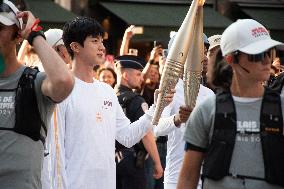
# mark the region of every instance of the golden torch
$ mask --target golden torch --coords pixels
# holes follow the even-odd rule
[[[156,107],[153,118],[152,123],[153,125],[157,125],[162,112],[166,105],[164,98],[168,92],[172,89],[174,89],[181,75],[183,74],[184,64],[188,54],[190,45],[193,41],[193,36],[194,30],[196,23],[196,16],[198,11],[198,7],[203,7],[204,0],[193,0],[191,4],[190,8],[183,22],[176,35],[171,48],[170,49],[161,78],[159,89],[160,92],[158,96]]]
[[[193,34],[193,41],[190,45],[189,51],[184,68],[184,79],[183,77],[184,85],[184,90],[185,104],[191,108],[191,109],[194,108],[199,90],[200,86],[200,82],[202,69],[202,65],[201,63],[203,59],[204,55],[203,29],[203,7],[199,7],[197,12],[196,21]]]

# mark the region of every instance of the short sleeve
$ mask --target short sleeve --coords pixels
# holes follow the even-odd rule
[[[41,116],[42,119],[45,123],[47,127],[49,124],[50,119],[53,111],[55,107],[55,103],[48,97],[43,95],[42,90],[41,91],[42,84],[45,78],[46,78],[46,74],[43,72],[39,72],[35,80],[35,88],[37,99],[38,106]]]
[[[198,147],[206,149],[208,145],[210,140],[210,136],[212,135],[212,129],[214,124],[215,112],[215,96],[211,96],[211,97],[202,102],[199,106],[195,107],[189,118],[189,120],[186,125],[186,129],[184,137],[185,141],[189,143]]]

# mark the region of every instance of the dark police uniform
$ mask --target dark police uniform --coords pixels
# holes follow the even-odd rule
[[[147,153],[141,141],[132,148],[127,148],[117,142],[116,143],[116,159],[117,165],[116,170],[116,189],[146,189],[146,178],[144,166],[145,156],[146,158]],[[145,112],[149,108],[143,97],[136,93],[132,91],[132,89],[122,85],[116,85],[115,89],[119,102],[122,107],[124,111],[126,116],[133,122],[139,119]],[[117,62],[117,67],[137,69],[142,71],[144,62],[136,56],[127,55],[116,58]]]

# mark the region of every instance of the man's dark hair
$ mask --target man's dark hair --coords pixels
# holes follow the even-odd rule
[[[224,89],[229,89],[231,85],[233,73],[232,67],[224,60],[221,50],[219,49],[216,55],[216,58],[213,66],[212,81],[211,81],[215,88]]]
[[[68,52],[71,56],[72,60],[74,58],[74,54],[70,46],[71,42],[76,42],[83,46],[84,46],[84,42],[86,38],[90,36],[93,37],[102,36],[103,38],[104,30],[102,27],[95,19],[87,17],[78,17],[73,20],[69,22],[66,23],[63,28],[63,40]]]

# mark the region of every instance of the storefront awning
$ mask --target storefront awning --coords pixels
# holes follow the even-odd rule
[[[243,13],[244,12],[253,19],[257,20],[258,21],[264,25],[269,29],[274,30],[284,30],[284,9],[282,8],[242,8]]]
[[[40,18],[42,24],[40,25],[46,25],[63,26],[66,22],[71,20],[75,18],[77,15],[63,8],[59,5],[55,3],[51,0],[28,0],[24,2],[26,2],[26,6],[27,10],[30,10],[36,17]]]
[[[178,30],[191,4],[186,5],[160,4],[143,3],[105,2],[99,2],[103,7],[118,17],[125,22],[130,25],[132,24],[144,27],[144,35],[135,35],[134,40],[144,40],[148,41],[155,40],[159,40],[168,41],[169,37],[169,32],[173,30]],[[218,33],[222,33],[225,28],[232,23],[229,19],[216,12],[212,7],[208,6],[204,6],[204,30],[206,34],[210,35]]]

